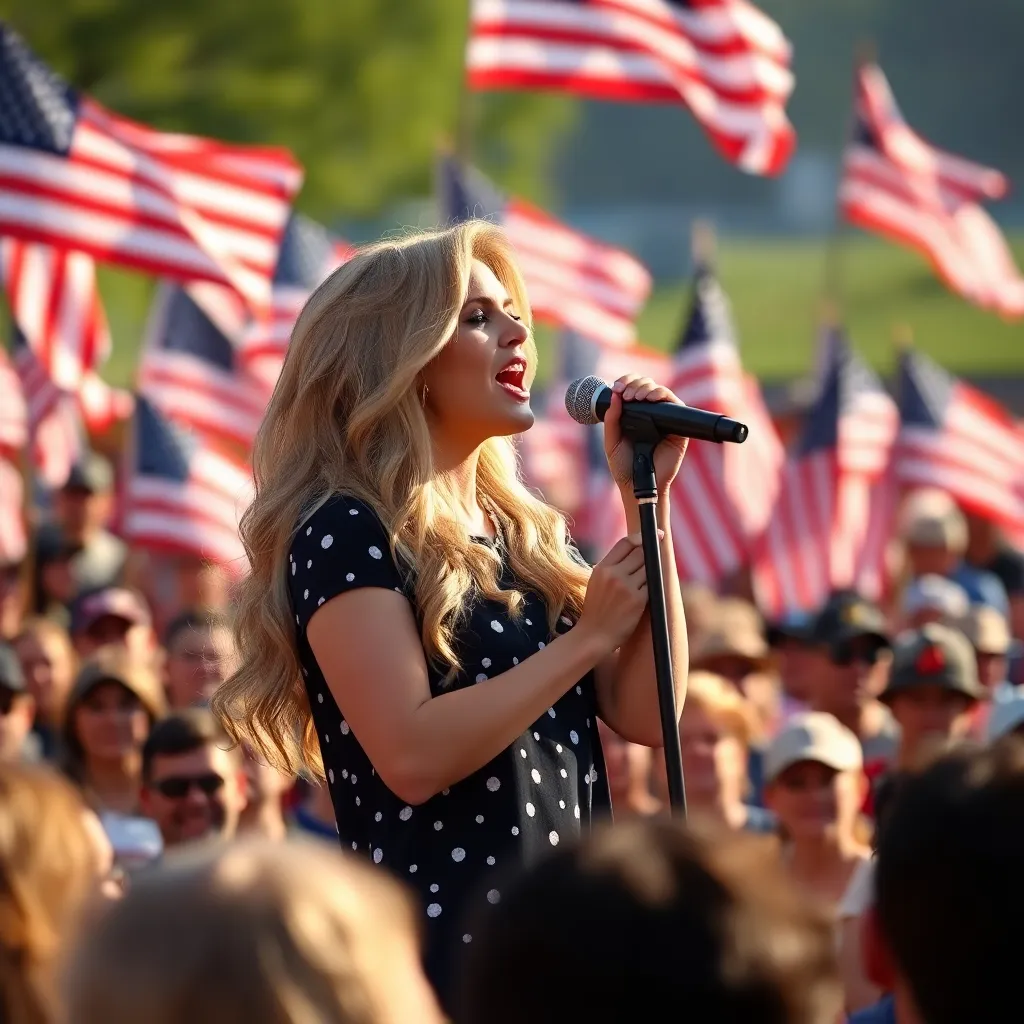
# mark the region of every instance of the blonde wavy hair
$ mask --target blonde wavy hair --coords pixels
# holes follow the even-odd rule
[[[284,367],[254,444],[255,499],[242,517],[240,531],[251,571],[239,588],[235,625],[241,668],[215,692],[210,704],[235,742],[251,743],[278,770],[324,777],[320,751],[301,675],[286,574],[287,553],[299,524],[329,496],[339,491],[367,502],[376,512],[391,539],[392,555],[411,575],[425,656],[451,679],[460,668],[452,639],[471,597],[480,596],[504,604],[513,617],[522,613],[523,593],[499,589],[499,561],[489,547],[472,543],[459,523],[451,483],[434,471],[428,421],[421,399],[420,373],[456,335],[474,259],[487,265],[504,286],[527,326],[531,322],[525,286],[505,235],[491,223],[474,220],[443,231],[384,241],[365,248],[330,276],[309,298],[294,327]],[[477,469],[477,492],[498,520],[508,566],[522,586],[545,599],[551,627],[564,611],[580,612],[590,571],[570,547],[564,516],[524,487],[513,439],[495,436],[482,444]],[[526,345],[529,377],[536,371],[536,350],[531,336]]]
[[[738,739],[748,749],[758,733],[757,713],[749,701],[723,676],[704,670],[697,670],[689,673],[687,680],[686,705],[681,713],[686,714],[687,709],[700,708],[722,731]]]

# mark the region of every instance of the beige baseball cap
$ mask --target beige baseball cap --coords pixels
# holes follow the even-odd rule
[[[748,602],[732,598],[722,598],[717,604],[691,655],[691,666],[697,668],[718,657],[737,657],[749,660],[758,669],[765,669],[771,665],[770,651],[765,635],[761,618],[755,607]]]
[[[967,548],[968,533],[966,519],[953,498],[944,491],[932,489],[922,489],[911,494],[902,510],[900,535],[906,543],[923,547],[940,548],[951,551],[962,552]]]
[[[997,609],[989,605],[972,605],[966,614],[953,624],[968,638],[976,651],[983,654],[1002,655],[1008,652],[1012,640],[1007,620]]]
[[[864,765],[861,745],[856,735],[833,716],[823,712],[808,712],[795,715],[774,738],[764,756],[764,781],[771,782],[789,767],[803,761],[816,761],[838,771],[858,770]]]

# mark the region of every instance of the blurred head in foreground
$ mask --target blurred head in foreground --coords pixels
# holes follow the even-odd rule
[[[821,911],[804,902],[781,873],[772,844],[756,837],[732,834],[711,842],[690,833],[679,821],[638,820],[597,830],[582,845],[561,847],[532,870],[502,888],[502,900],[475,929],[468,950],[461,1021],[465,1024],[541,1024],[585,1019],[589,1024],[664,1019],[669,1011],[682,1019],[732,1024],[836,1024],[842,1004],[832,928]]]
[[[88,810],[71,784],[51,770],[34,767],[7,765],[0,767],[0,1019],[6,1024],[44,1024],[56,1015],[54,988],[56,970],[67,936],[73,930],[84,902],[99,893],[112,868],[112,850],[94,813]]]
[[[1020,1013],[1019,944],[1024,905],[1024,745],[1018,737],[1006,737],[987,750],[962,747],[941,757],[920,773],[903,777],[880,823],[877,854],[876,910],[869,922],[869,941],[879,943],[890,968],[900,1024],[952,1024],[1012,1020]]]
[[[434,997],[421,972],[412,910],[400,888],[383,874],[320,843],[251,841],[220,848],[197,848],[134,884],[128,897],[97,921],[71,962],[68,978],[69,1024],[206,1024],[441,1024]]]

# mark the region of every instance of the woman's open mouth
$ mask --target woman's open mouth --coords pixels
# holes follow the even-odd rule
[[[495,379],[504,390],[519,401],[527,401],[531,395],[524,384],[526,365],[523,360],[513,360],[497,374]]]

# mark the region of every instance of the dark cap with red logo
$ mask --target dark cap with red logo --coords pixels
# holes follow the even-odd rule
[[[964,634],[954,628],[938,623],[929,623],[918,629],[909,631],[897,637],[893,650],[893,658],[887,687],[879,698],[885,703],[898,693],[918,686],[933,685],[961,694],[973,700],[981,700],[987,695],[979,682],[975,654],[970,642]]]

